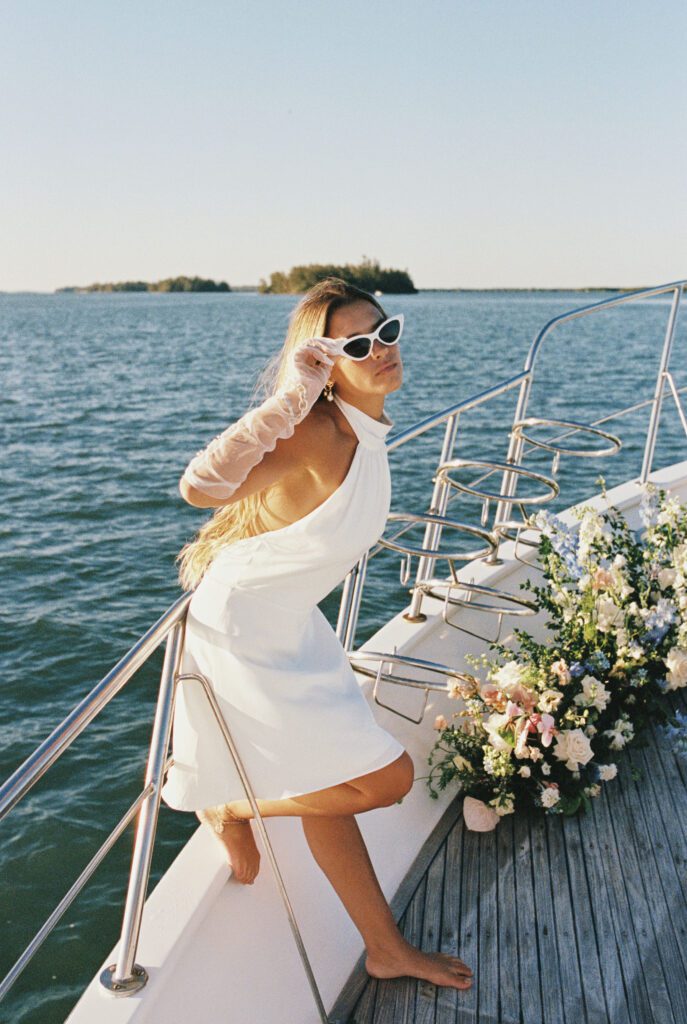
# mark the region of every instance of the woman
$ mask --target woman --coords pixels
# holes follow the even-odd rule
[[[262,816],[299,815],[309,847],[364,938],[368,974],[378,978],[413,976],[456,988],[470,988],[472,972],[458,957],[422,952],[405,941],[394,920],[373,869],[354,815],[399,801],[413,785],[413,762],[403,746],[377,723],[357,683],[344,649],[317,605],[383,532],[389,508],[390,484],[385,438],[393,423],[384,415],[384,397],[402,385],[402,364],[398,345],[403,317],[389,317],[373,296],[334,277],[314,285],[293,310],[284,346],[271,368],[274,381],[270,396],[193,457],[179,484],[183,498],[196,507],[217,509],[192,543],[182,548],[180,580],[185,589],[195,589],[188,611],[182,671],[202,672],[212,684],[253,787]],[[261,861],[250,823],[252,809],[200,685],[184,683],[178,692],[174,725],[174,760],[162,796],[172,808],[192,810],[222,839],[236,880],[252,885]]]

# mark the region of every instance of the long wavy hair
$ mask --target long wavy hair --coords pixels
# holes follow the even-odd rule
[[[252,394],[251,407],[258,405],[277,390],[284,381],[289,353],[300,341],[317,336],[328,337],[331,317],[335,310],[362,300],[372,303],[385,316],[382,306],[371,294],[337,277],[327,277],[309,289],[290,314],[287,332],[282,347],[268,362],[259,376]],[[175,560],[180,563],[178,578],[183,590],[191,590],[197,586],[211,562],[221,548],[242,538],[266,532],[262,519],[266,489],[215,509],[210,519],[203,524],[194,538],[183,546]]]

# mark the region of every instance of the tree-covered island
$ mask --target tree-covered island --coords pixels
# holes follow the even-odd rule
[[[97,283],[86,286],[74,286],[58,288],[56,292],[84,293],[89,292],[231,292],[229,284],[223,281],[217,282],[211,279],[205,279],[198,277],[179,276],[154,282],[131,281],[108,283]]]
[[[269,284],[261,278],[257,290],[262,293],[301,293],[306,291],[320,280],[330,276],[335,276],[368,292],[396,293],[413,294],[417,291],[407,270],[387,269],[381,268],[379,262],[363,258],[360,264],[330,265],[313,264],[294,266],[288,273],[274,272],[270,275]]]

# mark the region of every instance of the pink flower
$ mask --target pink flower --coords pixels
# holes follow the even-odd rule
[[[506,715],[510,718],[517,717],[524,714],[523,709],[521,708],[515,703],[510,700],[508,700],[506,708]]]
[[[567,685],[571,680],[571,676],[567,665],[564,659],[560,659],[552,664],[551,669],[552,673],[556,676],[560,685]]]
[[[614,581],[612,573],[605,569],[601,568],[596,570],[592,579],[592,589],[597,591],[604,589],[610,589],[613,585]]]
[[[541,742],[543,746],[547,747],[551,745],[553,738],[553,734],[555,730],[555,721],[554,717],[548,714],[543,714],[537,723],[537,727],[541,734]]]
[[[530,714],[536,705],[536,693],[519,683],[511,692],[511,700],[518,703],[523,709],[523,713]]]
[[[434,724],[434,729],[442,731],[448,728],[448,722],[444,715],[441,714],[436,716]]]
[[[493,707],[500,711],[503,707],[504,703],[504,697],[502,693],[497,687],[490,683],[485,683],[480,690],[480,697],[486,705]]]
[[[515,742],[514,753],[516,757],[525,758],[528,756],[528,751],[526,746],[529,735],[531,723],[524,716],[515,724]]]

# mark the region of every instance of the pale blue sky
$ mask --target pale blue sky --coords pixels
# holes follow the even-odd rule
[[[148,2],[144,0],[5,0],[0,6],[0,224],[0,290],[51,290],[62,285],[196,273],[245,285],[301,262],[356,262],[364,255],[410,271],[418,287],[647,285],[687,276],[687,6],[683,1],[541,0],[345,0]]]

